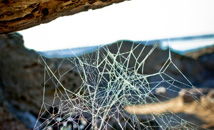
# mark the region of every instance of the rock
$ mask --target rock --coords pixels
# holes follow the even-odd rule
[[[206,47],[198,50],[194,52],[190,52],[184,55],[191,57],[192,57],[196,60],[197,60],[200,65],[204,68],[205,72],[205,73],[202,74],[207,78],[203,78],[206,80],[202,80],[200,85],[197,85],[201,87],[205,86],[203,87],[213,88],[214,86],[214,74],[213,76],[214,72],[214,46],[208,46],[210,47]]]
[[[40,57],[35,51],[24,48],[23,44],[23,40],[21,35],[17,33],[11,33],[6,35],[7,34],[0,35],[0,87],[3,92],[0,93],[4,98],[3,102],[7,102],[11,113],[15,116],[19,118],[18,113],[28,113],[34,114],[36,118],[43,102],[43,97],[44,75],[44,64],[39,57]],[[76,72],[71,71],[60,80],[66,88],[72,91],[75,91],[77,87],[81,84],[80,78]],[[71,66],[69,66],[64,62],[60,59],[45,59],[50,68],[55,72],[59,72],[54,75],[60,77],[59,73],[64,73],[69,70]],[[52,80],[48,80],[50,81],[46,81],[45,102],[52,105],[56,85]]]
[[[82,11],[86,11],[90,9],[95,9],[104,7],[114,3],[118,3],[126,0],[3,0],[1,1],[0,2],[0,34],[18,31],[38,25],[42,23],[46,23],[51,21],[57,18],[62,16],[75,14],[80,12]]]
[[[16,117],[16,116],[12,114],[8,111],[6,106],[4,102],[3,101],[4,98],[2,96],[2,92],[0,88],[0,129],[3,130],[27,130],[26,126],[21,123]]]
[[[213,53],[209,53],[202,55],[199,57],[198,58],[199,62],[201,62],[205,68],[213,72],[214,72],[214,67],[213,69],[214,63],[214,52]],[[214,51],[214,49],[212,50]]]
[[[206,78],[206,72],[202,65],[196,60],[192,58],[184,56],[181,55],[174,52],[171,52],[171,56],[172,62],[178,67],[176,68],[171,64],[166,71],[171,77],[180,81],[186,81],[177,69],[178,68],[194,85],[204,81]],[[162,50],[161,48],[157,47],[156,47],[154,51],[151,54],[145,61],[144,67],[143,74],[149,74],[158,73],[161,69],[169,57],[169,50]],[[132,46],[133,41],[119,41],[116,43],[114,43],[108,46],[108,48],[112,53],[116,54],[118,50],[118,47],[122,44],[120,51],[122,53],[129,51]],[[139,57],[137,61],[140,63],[146,56],[152,48],[154,46],[150,45],[149,45],[145,47],[143,52]],[[143,44],[133,51],[134,55],[137,56],[139,55],[141,50],[144,46]],[[135,65],[136,61],[137,60],[132,57],[130,59],[129,67],[133,67]],[[160,78],[156,76],[149,80],[156,80]],[[138,73],[142,73],[140,68]],[[135,41],[136,45],[139,43]],[[125,58],[128,55],[124,55]]]
[[[16,33],[11,33],[7,34],[0,35],[0,88],[1,90],[0,95],[5,98],[2,100],[2,104],[10,104],[3,108],[3,109],[8,111],[8,114],[4,116],[10,116],[10,115],[26,124],[31,124],[36,120],[31,116],[34,115],[37,117],[44,99],[46,104],[52,105],[53,101],[54,94],[57,87],[58,83],[54,78],[52,74],[48,71],[43,71],[48,69],[46,65],[46,69],[43,60],[44,60],[50,68],[54,74],[66,88],[72,91],[76,91],[78,87],[82,84],[82,82],[77,72],[70,70],[73,67],[71,62],[66,59],[51,59],[41,58],[35,51],[26,49],[23,45],[23,38],[20,34]],[[206,69],[204,69],[200,62],[192,58],[186,57],[173,52],[171,52],[172,60],[177,66],[191,82],[196,83],[201,83],[207,80]],[[155,51],[149,56],[145,63],[145,68],[143,72],[139,69],[139,74],[150,74],[158,72],[164,64],[169,57],[169,51],[167,50],[164,51],[157,47]],[[179,72],[173,67],[169,67],[167,71],[171,76],[177,80],[183,80]],[[127,51],[127,49],[131,50],[130,49],[132,45],[130,41],[125,41],[120,51],[122,53]],[[142,61],[146,55],[151,50],[152,46],[146,46],[143,54],[139,56],[138,62]],[[118,50],[118,44],[113,44],[107,47],[112,53],[116,53]],[[136,64],[136,59],[132,58],[131,57],[129,66],[132,67]],[[98,53],[94,52],[92,53],[84,55],[80,57],[87,56],[93,57]],[[45,98],[43,98],[43,91],[44,81],[46,86],[45,91]],[[176,99],[177,103],[182,103],[184,98]],[[134,52],[135,55],[138,55],[141,49],[136,49]],[[1,122],[2,124],[8,122],[9,122],[5,117]],[[158,77],[148,80],[154,81],[158,79]],[[25,115],[25,118],[20,119],[20,115]],[[195,101],[191,101],[189,102],[183,102],[191,104]],[[170,93],[166,90],[166,96]],[[203,100],[207,101],[207,98],[201,100]],[[9,118],[10,122],[13,118]],[[138,45],[143,47],[145,45]],[[180,89],[175,91],[179,91],[177,93],[181,90]],[[32,125],[27,127],[31,128]],[[161,86],[165,87],[163,84]],[[209,101],[207,104],[209,105]]]
[[[192,57],[192,58],[197,59],[201,56],[206,55],[204,54],[209,54],[214,53],[214,46],[207,46],[209,47],[201,48],[192,52],[189,52],[185,54],[185,56]]]
[[[157,94],[162,95],[166,95],[166,91],[167,91],[165,87],[161,86],[157,88],[156,87],[155,91]]]
[[[32,114],[29,112],[18,112],[17,110],[16,114],[17,118],[21,121],[22,121],[23,125],[24,123],[26,127],[27,125],[27,128],[32,129],[33,129],[35,124],[36,124],[37,120],[37,117],[36,117]],[[39,125],[40,124],[39,120],[37,124]]]

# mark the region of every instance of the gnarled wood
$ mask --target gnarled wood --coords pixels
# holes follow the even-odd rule
[[[101,8],[105,6],[107,6],[113,3],[118,3],[126,0],[3,0],[1,1],[0,2],[0,34],[12,32],[21,30],[35,26],[40,24],[49,22],[61,16],[76,14],[76,13],[89,10],[90,9],[94,9]]]

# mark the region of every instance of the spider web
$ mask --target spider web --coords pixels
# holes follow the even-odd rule
[[[170,110],[166,113],[162,114],[156,114],[153,110],[149,108],[149,104],[156,103],[162,103],[172,98],[170,96],[159,94],[155,92],[157,88],[164,86],[170,93],[177,94],[182,88],[194,88],[190,81],[186,78],[173,62],[171,56],[171,52],[169,51],[167,59],[160,68],[158,72],[150,73],[145,73],[145,66],[151,55],[154,54],[158,45],[156,44],[152,47],[148,47],[141,44],[132,43],[127,46],[124,42],[119,42],[114,45],[114,49],[108,46],[103,47],[95,52],[82,55],[71,58],[63,58],[57,70],[52,70],[43,57],[42,58],[45,67],[44,80],[45,80],[44,87],[43,103],[34,129],[37,130],[41,129],[48,130],[56,129],[67,130],[80,129],[78,130],[88,129],[125,130],[146,129],[144,130],[161,129],[197,129],[199,126],[180,117]],[[71,86],[64,86],[62,80],[65,75],[69,75],[72,70],[79,74],[82,84],[75,89]],[[54,93],[52,103],[46,101],[46,84],[51,81],[55,90]],[[133,106],[144,105],[149,112],[150,110],[152,114],[138,115],[142,111]],[[180,77],[178,81],[175,76],[168,72],[170,68],[176,70]],[[65,71],[61,71],[61,64],[67,64],[71,67]],[[193,94],[189,95],[198,101],[198,97]],[[162,109],[159,105],[156,109]]]

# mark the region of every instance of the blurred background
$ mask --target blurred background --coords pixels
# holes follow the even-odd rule
[[[187,103],[182,99],[191,98],[178,93],[171,98],[172,106],[175,98],[180,97],[183,102],[190,106],[197,107],[201,104],[206,104],[201,111],[196,111],[192,110],[192,114],[185,115],[186,120],[190,120],[204,128],[213,129],[214,125],[213,91],[214,85],[214,11],[213,5],[214,1],[210,0],[191,0],[187,1],[183,0],[177,1],[164,0],[160,1],[154,0],[133,0],[96,10],[92,10],[70,16],[59,18],[49,23],[38,26],[15,33],[5,34],[0,35],[0,125],[0,129],[16,130],[33,129],[43,100],[44,74],[44,66],[41,62],[39,57],[43,56],[47,57],[46,61],[53,70],[58,70],[61,62],[60,58],[69,57],[73,57],[76,55],[82,55],[86,53],[92,53],[98,49],[106,45],[113,46],[115,43],[123,41],[128,45],[134,41],[138,44],[143,44],[149,46],[158,43],[157,51],[152,56],[149,63],[151,66],[147,71],[149,74],[158,70],[155,66],[162,65],[168,55],[168,47],[172,52],[174,62],[185,76],[189,79],[196,88],[200,89],[200,92],[204,94],[207,100],[200,100],[198,104],[194,104],[194,100]],[[66,87],[70,85],[71,89],[79,86],[81,82],[77,72],[73,71],[70,75],[65,75],[62,81]],[[51,102],[54,94],[54,87],[53,83],[47,83],[47,92],[46,97],[47,101]],[[67,70],[67,64],[62,64],[59,69]],[[176,72],[169,70],[172,74],[176,76]],[[167,89],[160,92],[167,94]]]

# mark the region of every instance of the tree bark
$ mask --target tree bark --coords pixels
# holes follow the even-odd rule
[[[118,3],[126,0],[3,0],[1,1],[0,2],[0,34],[3,34],[17,31],[29,28],[40,24],[49,22],[59,17],[68,15],[72,15],[80,12],[89,10],[90,9],[96,9],[104,7],[114,3]]]

